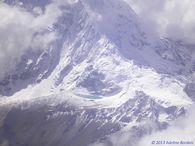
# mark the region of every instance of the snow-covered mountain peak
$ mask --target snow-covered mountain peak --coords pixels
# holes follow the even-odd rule
[[[59,16],[51,25],[38,31],[39,38],[47,36],[48,32],[54,33],[57,37],[54,41],[50,42],[46,49],[27,49],[14,69],[4,79],[0,80],[0,123],[0,142],[7,146],[12,143],[21,146],[28,144],[33,146],[36,145],[59,146],[64,145],[73,146],[77,145],[86,146],[95,142],[101,142],[110,143],[109,139],[118,132],[130,132],[129,138],[132,138],[132,142],[146,134],[156,130],[164,129],[180,116],[184,114],[194,101],[194,84],[192,80],[194,70],[193,63],[194,59],[191,55],[186,46],[168,39],[155,38],[155,40],[151,40],[142,26],[141,22],[132,9],[122,0],[45,0],[41,1],[35,0],[5,0],[8,4],[23,8],[34,15],[38,18],[48,11],[53,9],[57,10]],[[38,10],[43,13],[35,13]],[[52,15],[56,13],[49,11]]]
[[[120,0],[113,1],[109,0],[87,0],[73,1],[72,0],[65,2],[59,1],[59,7],[63,13],[49,31],[57,32],[58,36],[55,42],[51,44],[49,48],[43,51],[36,51],[28,50],[23,56],[20,63],[16,67],[14,73],[10,73],[5,79],[0,82],[0,94],[6,96],[15,95],[19,96],[23,93],[33,93],[28,96],[42,96],[55,93],[59,93],[63,90],[81,95],[91,95],[103,97],[109,97],[105,99],[112,99],[117,101],[112,104],[124,102],[129,98],[133,98],[137,91],[141,91],[149,96],[165,103],[178,104],[181,100],[187,104],[191,102],[183,90],[186,83],[172,75],[182,76],[178,78],[186,78],[185,74],[191,74],[191,59],[188,52],[182,52],[182,46],[168,40],[164,40],[154,43],[149,41],[146,34],[140,24],[139,19],[134,12],[124,1]],[[32,3],[25,1],[24,6]],[[118,101],[119,97],[123,100]],[[34,93],[41,92],[40,94]]]

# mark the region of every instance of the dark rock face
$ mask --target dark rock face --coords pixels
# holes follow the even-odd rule
[[[76,107],[66,101],[62,103],[51,106],[50,105],[53,101],[51,100],[47,103],[40,100],[38,102],[30,103],[31,102],[24,103],[19,106],[12,109],[8,112],[2,121],[0,132],[0,144],[3,144],[3,146],[41,146],[45,145],[50,146],[56,145],[57,146],[73,146],[77,145],[82,146],[86,146],[99,140],[108,142],[108,136],[119,131],[123,128],[129,124],[134,121],[139,124],[149,119],[154,122],[158,129],[162,129],[166,128],[170,124],[166,121],[160,121],[158,116],[162,113],[167,113],[167,119],[172,120],[176,119],[180,114],[183,114],[181,109],[174,107],[164,108],[154,101],[142,93],[138,93],[136,98],[128,101],[122,105],[117,108],[82,108]],[[133,126],[131,130],[132,132],[132,137],[140,139],[139,138],[147,133],[152,131],[154,125],[149,126],[150,131],[148,128],[148,124],[145,128],[143,124],[142,126]]]
[[[86,115],[88,119],[86,121],[82,121],[79,116],[79,113],[70,108],[64,109],[67,113],[68,110],[75,112],[71,115],[68,111],[69,115],[58,116],[55,118],[47,119],[47,115],[53,114],[48,112],[48,106],[43,106],[32,109],[29,109],[24,111],[20,109],[14,109],[10,111],[5,120],[3,128],[3,136],[8,141],[10,146],[37,146],[46,145],[51,146],[55,145],[60,146],[74,146],[76,145],[85,146],[90,143],[91,143],[100,138],[110,134],[114,130],[116,131],[120,129],[120,125],[109,122],[102,126],[102,121],[95,121],[90,121],[90,117],[92,120],[96,113],[86,111]]]
[[[185,90],[189,97],[191,97],[194,102],[195,100],[195,83],[191,83],[187,85],[186,84]]]
[[[27,87],[28,85],[33,83],[34,84],[38,83],[42,80],[48,77],[59,62],[59,51],[54,49],[46,52],[42,51],[34,52],[30,50],[29,50],[24,54],[16,68],[14,72],[8,75],[2,80],[0,80],[0,95],[7,96],[8,96],[12,95],[18,91]],[[32,63],[31,64],[27,64],[27,63],[30,58],[32,61]],[[31,57],[29,58],[29,54],[31,54]]]

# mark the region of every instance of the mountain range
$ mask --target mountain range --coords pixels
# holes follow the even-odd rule
[[[129,132],[129,146],[134,145],[142,137],[155,131],[166,129],[179,117],[183,117],[194,101],[195,86],[193,74],[195,69],[195,60],[192,55],[192,50],[186,45],[181,42],[174,41],[169,38],[151,37],[144,28],[142,21],[128,4],[122,0],[70,0],[64,2],[59,6],[62,13],[57,20],[52,26],[43,29],[38,34],[46,34],[52,32],[57,33],[57,38],[49,44],[48,48],[27,49],[13,70],[4,77],[0,82],[0,146],[7,146],[92,146],[98,143],[102,143],[106,146],[115,146],[112,140],[112,136],[121,133]],[[4,2],[12,6],[17,6],[19,2],[21,6],[31,12],[33,8],[38,6],[44,10],[46,5],[54,2],[47,0],[42,1],[30,0],[23,0],[19,1],[11,0],[5,0]]]

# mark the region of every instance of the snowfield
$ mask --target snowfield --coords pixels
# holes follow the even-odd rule
[[[145,135],[157,130],[165,129],[169,126],[179,117],[184,115],[193,103],[193,75],[194,71],[193,67],[194,59],[189,49],[184,45],[166,38],[151,38],[144,29],[142,22],[133,10],[122,0],[70,0],[65,2],[60,0],[55,2],[59,5],[60,15],[55,23],[43,31],[56,33],[58,37],[45,50],[37,49],[33,50],[29,49],[25,52],[13,71],[6,75],[0,82],[0,116],[0,143],[10,144],[16,146],[23,146],[27,143],[31,146],[39,146],[43,145],[52,146],[55,144],[57,146],[73,146],[77,145],[84,146],[98,142],[109,143],[112,136],[122,133],[129,132],[133,134],[127,138],[134,139],[138,139]],[[51,1],[27,1],[21,0],[20,7],[31,10],[28,6],[44,8]],[[4,1],[10,5],[17,5],[14,1],[6,0]],[[1,130],[7,128],[9,130]],[[131,145],[135,144],[135,140]]]

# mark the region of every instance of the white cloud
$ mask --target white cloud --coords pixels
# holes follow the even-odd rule
[[[58,6],[58,2],[55,2],[50,4],[46,6],[46,8],[44,12],[42,12],[41,8],[36,7],[34,10],[34,13],[31,13],[26,10],[25,9],[18,6],[11,6],[7,4],[3,3],[0,3],[0,19],[1,17],[0,26],[0,69],[1,73],[0,74],[0,78],[1,78],[9,71],[14,67],[16,63],[27,49],[31,48],[32,49],[45,49],[51,41],[55,40],[56,36],[55,32],[50,31],[44,32],[44,30],[48,28],[52,28],[53,23],[56,22],[57,18],[61,15],[61,11]]]
[[[166,129],[165,130],[153,132],[151,135],[147,135],[145,136],[141,139],[137,139],[134,137],[133,137],[131,132],[128,128],[128,127],[123,129],[123,130],[116,133],[110,136],[108,140],[110,142],[97,142],[89,146],[111,146],[109,145],[116,146],[129,146],[133,145],[138,146],[147,146],[164,145],[162,144],[152,144],[153,141],[163,141],[167,142],[172,141],[178,142],[177,141],[189,142],[193,142],[194,144],[182,144],[182,146],[193,146],[195,145],[195,125],[194,127],[195,119],[194,117],[195,113],[195,107],[194,107],[189,110],[189,112],[183,117],[181,117],[174,122],[173,125]],[[153,123],[152,123],[149,121],[148,125],[146,124],[145,128],[153,126],[154,130],[156,125]],[[163,144],[166,145],[170,145],[168,144]]]
[[[33,28],[30,28],[32,27],[25,24],[31,24],[34,18],[33,15],[30,14],[21,9],[15,7],[14,9],[6,4],[2,3],[1,5],[0,3],[0,19],[1,17],[0,26],[0,71],[1,69],[0,77],[4,75],[10,68],[10,65],[13,66],[16,59],[22,55],[23,51],[27,48],[28,48],[32,38],[33,32]]]
[[[181,118],[178,120],[177,120],[175,124],[166,130],[154,133],[151,135],[146,136],[140,141],[139,146],[151,146],[155,144],[151,144],[153,140],[154,141],[165,141],[165,143],[168,141],[174,141],[178,142],[182,141],[189,142],[193,142],[194,144],[182,144],[182,146],[189,146],[189,145],[193,146],[195,145],[195,125],[194,127],[195,119],[194,117],[195,113],[195,108],[192,108],[188,114],[187,113],[186,117]]]
[[[194,44],[195,36],[195,1],[193,0],[184,0],[180,1],[176,0],[155,0],[157,1],[151,0],[124,0],[127,1],[130,5],[136,12],[144,23],[145,27],[147,27],[149,33],[156,34],[160,35],[162,37],[166,37],[171,38],[175,40],[179,40],[189,44]]]

